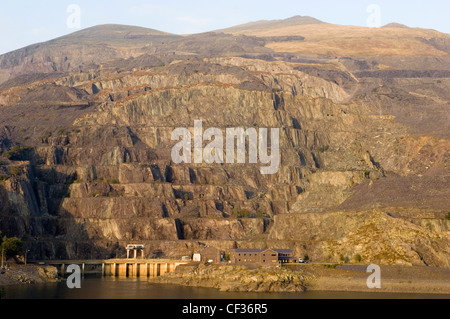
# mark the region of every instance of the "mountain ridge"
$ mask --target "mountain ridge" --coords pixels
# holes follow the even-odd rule
[[[236,33],[211,32],[181,37],[127,26],[108,25],[82,31],[54,42],[0,57],[5,82],[0,87],[0,223],[2,234],[26,239],[30,258],[37,260],[124,257],[126,245],[132,242],[145,244],[147,256],[176,258],[192,255],[202,243],[219,249],[276,247],[291,248],[296,256],[308,256],[318,262],[338,262],[359,255],[364,263],[423,265],[446,267],[450,265],[449,221],[446,217],[450,203],[450,156],[449,104],[450,98],[450,41],[445,35],[427,30],[390,28],[375,29],[319,23],[298,25],[306,18],[295,17],[278,28],[269,27]],[[191,128],[195,120],[202,120],[205,127],[226,128],[280,128],[280,173],[269,176],[261,174],[259,164],[175,164],[170,156],[175,142],[171,138],[175,127]]]

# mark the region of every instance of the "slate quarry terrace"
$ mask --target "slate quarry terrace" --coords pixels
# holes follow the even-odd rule
[[[237,163],[242,164],[246,164],[246,140],[248,137],[248,156],[250,165],[258,163],[258,157],[262,164],[270,164],[270,166],[259,168],[262,175],[276,174],[278,172],[280,163],[279,144],[279,128],[271,128],[271,138],[270,155],[268,151],[268,128],[259,128],[259,138],[255,128],[249,128],[245,131],[244,128],[226,128],[226,152],[224,152],[224,139],[223,132],[217,128],[209,128],[203,132],[203,125],[201,119],[194,122],[194,137],[193,142],[194,156],[194,163],[201,164],[204,162],[208,164],[224,164],[224,153],[226,153],[226,163],[231,164]],[[171,141],[179,141],[172,149],[171,155],[174,163],[179,164],[181,163],[192,164],[192,135],[188,128],[177,128],[172,132]],[[203,141],[211,141],[204,149],[203,147]],[[235,145],[237,150],[237,159],[235,156]]]

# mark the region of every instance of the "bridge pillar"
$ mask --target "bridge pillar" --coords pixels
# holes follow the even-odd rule
[[[126,277],[127,275],[127,263],[119,263],[118,266],[118,276],[121,277]]]
[[[160,264],[160,276],[162,276],[167,272],[168,268],[168,264],[166,263],[164,264]]]
[[[85,272],[85,265],[83,262],[82,267],[82,275],[84,278]]]

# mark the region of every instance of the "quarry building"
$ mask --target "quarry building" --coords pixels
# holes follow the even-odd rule
[[[235,249],[231,251],[230,258],[231,263],[236,264],[251,264],[274,265],[279,264],[298,263],[298,258],[294,257],[291,249]]]

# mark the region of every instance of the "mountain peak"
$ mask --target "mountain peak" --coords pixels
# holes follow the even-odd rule
[[[324,24],[325,22],[309,16],[303,16],[298,15],[282,20],[280,20],[280,22],[284,22],[287,24],[303,25],[314,24]]]
[[[384,28],[409,28],[409,27],[403,24],[397,23],[393,22],[395,23],[390,23],[385,25],[385,26],[382,27]]]
[[[294,26],[306,25],[319,24],[324,24],[326,23],[312,17],[306,16],[302,16],[298,15],[286,19],[274,20],[262,20],[243,24],[235,26],[226,29],[220,30],[216,30],[218,31],[227,33],[231,33],[243,31],[265,29],[270,29],[287,27]]]
[[[162,36],[176,36],[169,33],[147,28],[134,26],[115,24],[105,24],[101,25],[98,25],[81,30],[53,40],[57,42],[68,40],[72,42],[77,40],[90,41],[88,40],[104,42],[119,41],[133,39],[141,39]]]

